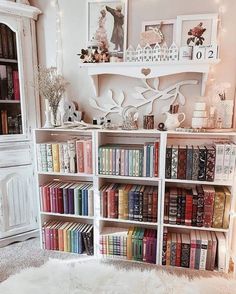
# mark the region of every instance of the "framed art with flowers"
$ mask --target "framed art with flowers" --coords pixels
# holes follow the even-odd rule
[[[218,19],[218,14],[202,14],[200,15],[183,15],[177,16],[176,40],[177,45],[181,47],[186,46],[201,46],[199,45],[208,46],[217,43]]]

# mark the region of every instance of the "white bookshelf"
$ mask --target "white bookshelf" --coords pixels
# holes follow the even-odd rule
[[[160,265],[162,261],[163,229],[166,227],[172,231],[186,232],[190,232],[191,229],[225,233],[227,239],[226,258],[226,266],[225,271],[228,270],[229,259],[231,254],[231,246],[233,231],[233,216],[230,217],[229,229],[222,229],[165,224],[164,221],[164,198],[166,185],[172,185],[183,186],[200,184],[198,185],[206,184],[216,186],[226,186],[231,190],[232,198],[231,215],[235,210],[236,196],[235,181],[218,181],[213,182],[170,179],[165,179],[165,168],[166,146],[170,144],[174,141],[175,145],[182,142],[193,145],[195,141],[198,146],[202,143],[212,142],[216,139],[231,139],[236,142],[236,133],[232,132],[204,133],[161,132],[154,130],[139,130],[130,132],[121,130],[91,130],[87,131],[83,130],[59,129],[36,129],[34,133],[34,138],[35,144],[60,140],[67,140],[72,137],[89,136],[92,138],[93,153],[93,174],[82,174],[37,172],[37,187],[54,179],[77,181],[88,181],[93,183],[94,195],[94,216],[92,217],[43,212],[39,211],[41,221],[41,225],[45,220],[52,219],[66,220],[68,219],[88,223],[94,225],[94,254],[100,258],[99,249],[99,237],[103,226],[110,226],[127,228],[134,226],[149,228],[153,228],[157,230],[157,242],[156,263]],[[117,183],[126,183],[158,186],[158,206],[157,223],[128,220],[105,218],[100,216],[100,189],[103,184],[112,182]],[[98,147],[105,144],[129,144],[132,137],[132,144],[138,144],[152,141],[159,140],[159,177],[135,177],[108,175],[100,175],[98,172]]]

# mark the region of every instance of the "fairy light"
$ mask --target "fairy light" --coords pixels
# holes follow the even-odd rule
[[[50,3],[52,4],[50,5],[56,9],[56,41],[55,39],[56,47],[56,66],[59,74],[62,74],[63,68],[62,45],[62,37],[61,22],[63,15],[63,13],[60,8],[59,1],[60,0],[52,0]]]

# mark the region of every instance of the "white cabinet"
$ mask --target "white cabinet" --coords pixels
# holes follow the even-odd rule
[[[8,1],[0,1],[0,37],[1,41],[0,60],[0,127],[0,247],[15,241],[19,241],[35,235],[38,229],[37,218],[37,200],[35,188],[33,152],[31,130],[39,125],[39,115],[40,111],[38,93],[35,84],[36,79],[37,59],[35,24],[37,17],[41,12],[38,9],[31,6]]]
[[[31,197],[34,195],[34,181],[33,165],[25,165],[17,167],[4,168],[0,169],[0,234],[0,238],[3,238],[18,234],[35,229],[37,222],[37,213],[36,202],[34,201],[35,197]]]

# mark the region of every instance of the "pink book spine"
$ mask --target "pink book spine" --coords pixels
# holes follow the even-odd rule
[[[49,249],[49,251],[51,247],[50,246],[50,231],[49,227],[45,227],[45,249]]]
[[[92,173],[92,141],[90,140],[88,140],[84,142],[84,172],[90,174]]]
[[[20,100],[20,93],[19,80],[19,76],[18,71],[13,71],[13,83],[14,95],[14,99],[16,100]]]
[[[89,161],[88,159],[89,165],[89,173],[92,174],[93,170],[92,164],[93,166],[92,157],[92,140],[89,140],[88,145],[88,155]]]
[[[194,269],[195,263],[196,247],[196,240],[192,241],[191,240],[190,255],[190,268],[193,269]]]
[[[77,141],[76,144],[76,151],[77,167],[77,171],[80,173],[84,173],[84,155],[83,142],[81,141]]]

